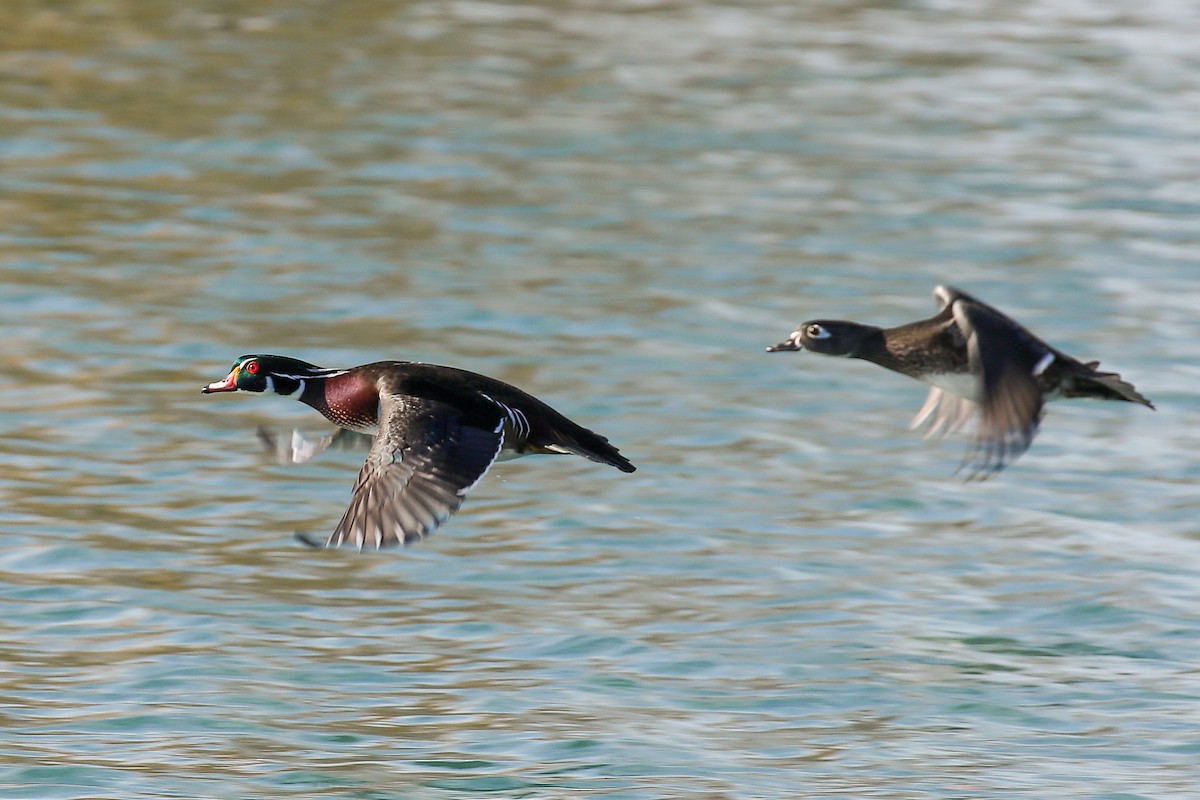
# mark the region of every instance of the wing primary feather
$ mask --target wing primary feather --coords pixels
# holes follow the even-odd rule
[[[381,393],[379,432],[358,477],[351,502],[330,539],[330,547],[350,542],[365,550],[409,543],[425,537],[457,510],[465,497],[497,458],[503,446],[506,414],[502,414],[495,430],[466,423],[458,409],[437,401],[385,393]],[[522,423],[514,412],[511,423],[516,430]]]

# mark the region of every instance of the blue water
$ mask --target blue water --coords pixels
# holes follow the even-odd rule
[[[152,0],[131,5],[103,1],[0,10],[0,750],[0,796],[16,798],[781,798],[1194,798],[1200,781],[1200,560],[1198,304],[1200,13],[1187,4],[990,6],[986,4],[300,4],[285,8],[235,2],[200,10]],[[259,424],[324,432],[318,415],[287,399],[198,393],[244,352],[282,352],[334,367],[393,357],[453,364],[514,382],[611,439],[640,467],[632,476],[580,459],[531,458],[496,466],[445,528],[415,548],[371,555],[303,550],[292,532],[327,535],[345,508],[362,453],[331,452],[301,469],[273,465],[254,436]],[[1052,405],[1031,451],[988,483],[960,482],[961,441],[925,442],[905,428],[925,396],[921,385],[866,363],[762,352],[807,317],[843,317],[891,325],[930,314],[937,283],[952,282],[1003,308],[1061,349],[1123,373],[1159,407],[1077,402]]]

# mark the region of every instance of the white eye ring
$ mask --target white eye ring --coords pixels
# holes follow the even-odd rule
[[[805,329],[804,333],[808,338],[817,340],[822,339],[829,338],[832,334],[822,326],[814,323],[807,326]]]

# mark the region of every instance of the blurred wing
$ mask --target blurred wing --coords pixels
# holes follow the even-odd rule
[[[939,310],[945,310],[957,301],[961,300],[972,304],[985,305],[972,296],[961,290],[951,286],[943,285],[938,285],[934,291],[934,296],[938,303]]]
[[[970,466],[969,478],[984,478],[1001,469],[1028,449],[1040,425],[1043,404],[1036,374],[1046,366],[1047,353],[1037,340],[1010,319],[985,304],[959,296],[952,304],[954,318],[967,343],[969,364],[972,371],[982,376],[980,420],[971,446],[963,460],[963,466]]]
[[[910,424],[910,429],[915,429],[928,422],[929,427],[924,434],[925,438],[934,438],[954,433],[963,427],[967,421],[979,411],[978,404],[934,386],[930,391],[924,404]]]
[[[305,463],[332,446],[338,449],[368,449],[375,438],[340,427],[326,436],[315,439],[307,438],[297,430],[292,430],[290,434],[260,426],[257,431],[258,437],[277,462],[284,465],[291,465]]]
[[[335,547],[348,543],[359,548],[379,548],[413,542],[429,534],[459,508],[468,492],[495,461],[503,445],[503,420],[498,413],[496,424],[490,429],[463,424],[460,412],[444,403],[413,397],[381,394],[379,433],[358,476],[351,503],[326,546]]]

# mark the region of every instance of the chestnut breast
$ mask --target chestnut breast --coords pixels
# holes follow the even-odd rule
[[[325,379],[322,392],[317,392],[310,404],[336,425],[363,433],[376,434],[378,425],[379,393],[375,380],[356,372],[352,371]]]

